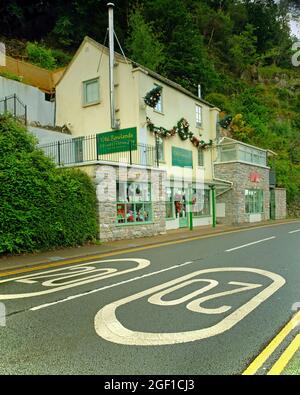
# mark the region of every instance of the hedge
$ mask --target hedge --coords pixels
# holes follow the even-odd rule
[[[95,188],[87,174],[75,169],[57,169],[52,161],[40,150],[36,148],[36,140],[27,131],[24,127],[9,116],[1,116],[0,121],[0,254],[28,252],[49,249],[56,247],[77,245],[95,239],[97,235],[96,195]]]

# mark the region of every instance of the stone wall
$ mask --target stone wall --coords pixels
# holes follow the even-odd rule
[[[230,162],[226,163],[218,163],[214,164],[215,176],[217,178],[233,182],[232,189],[217,197],[217,203],[225,203],[225,217],[221,218],[217,218],[218,223],[231,224],[238,224],[251,221],[252,220],[268,220],[270,216],[270,212],[269,207],[270,203],[269,180],[269,169],[240,162]],[[245,212],[245,189],[262,189],[264,192],[264,213],[258,217],[251,216]],[[251,180],[251,174],[257,173],[255,181]]]
[[[99,222],[99,239],[102,241],[109,241],[151,236],[166,233],[164,193],[164,188],[165,172],[157,169],[148,169],[136,166],[125,167],[120,167],[112,165],[97,164],[89,167],[87,172],[94,180],[96,186],[97,196],[97,206]],[[116,186],[117,180],[124,181],[127,179],[129,181],[147,181],[151,182],[152,188],[152,222],[147,224],[140,223],[122,224],[117,224]]]
[[[274,189],[275,197],[275,219],[285,219],[287,215],[286,195],[286,190],[282,188],[276,188]]]

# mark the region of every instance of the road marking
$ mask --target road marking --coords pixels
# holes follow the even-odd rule
[[[218,237],[225,235],[243,232],[250,231],[254,229],[266,228],[284,225],[288,225],[295,222],[300,222],[298,221],[289,221],[275,224],[256,226],[250,227],[248,228],[229,231],[221,231],[218,233],[200,236],[196,236],[188,238],[182,240],[178,240],[167,242],[162,242],[154,244],[148,246],[138,247],[111,252],[71,259],[69,260],[67,259],[61,262],[51,263],[44,262],[33,267],[29,267],[25,268],[12,270],[4,272],[0,272],[0,277],[5,277],[11,275],[29,272],[72,264],[74,263],[85,262],[89,260],[100,259],[117,255],[134,252],[157,248],[171,245],[184,243],[196,240]]]
[[[295,233],[300,232],[300,229],[296,229],[298,230],[290,231],[289,234],[291,234]]]
[[[45,279],[47,280],[40,283],[41,286],[48,288],[44,290],[17,294],[0,294],[0,300],[7,300],[25,298],[39,296],[52,293],[86,284],[105,279],[117,276],[146,268],[150,265],[150,261],[145,259],[131,258],[116,258],[114,259],[97,261],[71,267],[52,270],[40,273],[6,279],[0,281],[0,285],[4,283],[19,282],[29,285],[34,283],[38,283],[38,280]],[[130,269],[120,270],[113,268],[99,268],[95,267],[95,263],[103,264],[110,262],[116,263],[133,262],[138,265]],[[78,278],[78,277],[84,275],[85,277]],[[67,279],[69,281],[60,282]],[[71,281],[70,278],[74,278]]]
[[[54,302],[48,303],[30,308],[29,310],[34,311],[42,309],[51,306],[71,300],[75,299],[98,292],[121,285],[135,281],[161,273],[167,271],[194,263],[193,261],[189,261],[182,264],[175,265],[171,267],[163,269],[153,272],[137,277],[127,280],[126,280],[110,285],[99,288],[79,294],[70,296],[68,297]]]
[[[269,344],[255,359],[242,374],[245,375],[253,375],[257,372],[273,353],[295,327],[299,323],[300,317],[300,312],[298,312],[285,326]]]
[[[267,374],[268,375],[280,375],[283,370],[287,365],[294,355],[298,350],[300,347],[300,335],[299,333],[283,353]]]
[[[229,249],[226,250],[226,252],[230,252],[243,248],[260,243],[270,240],[277,238],[274,236],[271,237],[263,239],[253,242],[249,243],[236,247]]]
[[[244,318],[272,295],[285,284],[285,279],[279,275],[274,273],[259,269],[238,267],[203,269],[148,289],[108,304],[99,310],[95,316],[94,323],[96,333],[102,338],[113,343],[129,345],[151,346],[177,344],[201,340],[220,334],[230,329]],[[264,289],[213,326],[184,332],[168,332],[157,333],[137,331],[126,328],[119,320],[116,313],[117,309],[134,301],[147,297],[151,300],[157,303],[161,296],[161,291],[168,288],[170,293],[179,282],[181,286],[185,282],[197,276],[209,273],[218,273],[220,272],[247,272],[258,274],[273,280],[271,284],[264,288]],[[195,291],[189,295],[188,300],[195,295]],[[202,279],[212,284],[212,280],[208,279]],[[215,297],[220,296],[216,293]]]

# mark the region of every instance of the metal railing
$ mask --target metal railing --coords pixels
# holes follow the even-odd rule
[[[39,148],[43,150],[47,156],[51,157],[57,166],[63,166],[88,162],[103,161],[154,167],[158,167],[159,162],[157,159],[157,149],[153,146],[142,144],[138,144],[134,145],[130,142],[114,143],[104,144],[97,138],[97,135],[72,138],[43,145],[39,145]]]
[[[0,114],[10,113],[11,114],[16,118],[22,121],[27,125],[27,105],[26,105],[20,100],[16,94],[12,94],[14,95],[7,96],[1,99],[0,100]]]

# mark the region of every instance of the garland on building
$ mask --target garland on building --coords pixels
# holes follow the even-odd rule
[[[213,145],[213,140],[211,140],[207,143],[203,140],[198,139],[189,129],[189,123],[185,118],[181,118],[178,122],[176,127],[175,125],[172,129],[166,129],[162,127],[156,127],[152,122],[148,116],[146,122],[148,130],[153,133],[160,137],[165,138],[171,137],[178,133],[179,137],[184,141],[189,139],[193,145],[199,149],[205,149]]]
[[[144,98],[144,100],[145,104],[153,108],[155,108],[161,97],[162,88],[161,86],[157,86],[148,92]]]

